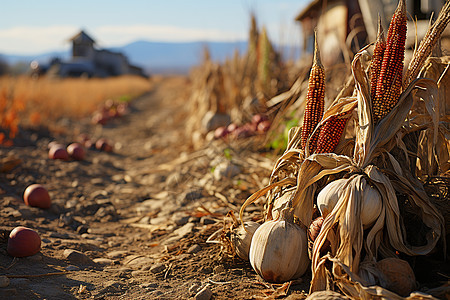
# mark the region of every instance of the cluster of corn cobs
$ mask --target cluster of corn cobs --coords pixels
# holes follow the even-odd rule
[[[369,298],[376,295],[391,299],[400,299],[416,289],[414,273],[406,262],[399,258],[398,253],[403,253],[404,257],[429,254],[445,234],[444,219],[424,191],[423,183],[418,180],[409,166],[400,165],[413,157],[402,140],[405,135],[417,131],[419,127],[410,125],[420,119],[404,122],[418,100],[427,101],[426,96],[417,97],[412,91],[418,86],[430,96],[430,107],[435,105],[432,94],[437,85],[433,80],[416,78],[443,30],[450,20],[450,4],[446,3],[437,20],[431,27],[418,49],[426,49],[415,53],[404,77],[403,74],[407,21],[405,0],[400,0],[391,22],[386,39],[381,25],[368,70],[363,70],[360,58],[367,47],[356,54],[352,64],[354,83],[354,93],[336,100],[324,111],[325,71],[320,61],[320,54],[316,43],[314,59],[309,78],[303,125],[292,130],[287,150],[278,160],[272,172],[269,185],[250,196],[241,208],[241,220],[245,207],[267,194],[267,202],[265,208],[265,222],[255,232],[250,244],[250,261],[255,270],[266,280],[280,282],[300,276],[298,270],[307,261],[311,260],[312,279],[310,292],[326,289],[333,289],[352,297]],[[398,208],[402,205],[415,207],[415,222],[427,227],[426,243],[419,245],[410,245],[404,223],[406,213]],[[354,111],[358,116],[354,136],[350,138],[353,151],[343,152],[337,149]],[[293,231],[300,232],[311,225],[312,230],[308,234],[310,249],[308,258],[303,234],[299,234],[301,242],[294,244],[295,234],[288,235],[277,227],[293,228],[294,223],[300,226]],[[280,270],[287,260],[294,266]],[[322,194],[324,207],[319,208],[319,198]],[[292,250],[292,244],[301,245],[302,249]],[[322,219],[311,222],[320,212]],[[402,284],[392,284],[397,278]],[[292,240],[285,245],[284,240]],[[402,154],[394,153],[400,149]],[[293,211],[295,219],[289,214]],[[417,235],[424,233],[412,232]]]
[[[379,27],[378,37],[374,47],[373,55],[370,67],[370,87],[372,106],[372,113],[373,121],[376,123],[388,114],[396,104],[402,91],[402,75],[404,63],[405,45],[407,25],[406,10],[404,3],[400,0],[399,5],[392,18],[391,24],[388,31],[387,39],[385,39],[383,29],[380,22]],[[325,81],[325,71],[320,61],[320,55],[316,39],[314,58],[313,65],[310,73],[301,139],[301,147],[310,154],[317,153],[332,153],[338,144],[347,122],[349,118],[346,114],[332,116],[316,129],[316,127],[322,119],[324,111]]]

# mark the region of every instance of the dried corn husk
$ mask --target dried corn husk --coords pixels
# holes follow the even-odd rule
[[[320,272],[325,272],[324,264],[326,260],[333,264],[332,275],[338,288],[344,291],[346,295],[353,299],[358,299],[369,300],[373,299],[412,300],[423,300],[430,299],[437,300],[432,296],[417,291],[410,294],[405,298],[380,286],[375,285],[369,286],[365,286],[361,283],[362,279],[357,275],[349,270],[348,266],[347,266],[337,259],[327,255],[324,260]]]
[[[450,118],[450,107],[447,94],[450,93],[450,74],[448,71],[448,66],[450,62],[450,56],[443,57],[431,57],[427,59],[421,72],[422,76],[433,79],[437,82],[439,97],[433,107],[426,103],[422,99],[418,99],[414,104],[414,108],[411,112],[409,117],[411,121],[411,127],[410,132],[426,128],[420,132],[420,134],[417,145],[416,173],[419,178],[424,179],[431,176],[439,176],[445,174],[450,168],[450,128],[449,124]],[[436,111],[429,112],[434,108]]]
[[[273,206],[270,211],[271,217],[266,219],[277,219],[279,216],[282,209],[289,201],[292,197],[295,191],[295,188],[291,188],[283,192],[282,196],[276,197],[274,197]]]
[[[436,83],[426,79],[416,79],[403,93],[394,109],[374,127],[371,117],[371,107],[366,74],[359,63],[360,52],[355,57],[352,67],[357,89],[357,98],[349,97],[335,103],[331,110],[326,112],[324,118],[346,108],[351,112],[357,101],[359,125],[355,141],[354,157],[334,154],[315,154],[305,158],[303,153],[298,147],[299,130],[294,130],[287,150],[278,161],[272,173],[270,185],[250,197],[242,207],[241,212],[250,203],[270,191],[279,190],[286,186],[295,186],[296,190],[292,198],[295,214],[305,226],[310,224],[313,213],[314,196],[320,180],[334,174],[355,172],[366,176],[380,193],[383,205],[379,218],[367,232],[363,235],[362,225],[355,216],[361,201],[361,194],[354,193],[352,188],[346,189],[333,210],[325,219],[320,233],[313,245],[312,268],[313,276],[310,292],[322,290],[337,282],[345,293],[351,294],[345,290],[369,283],[356,275],[350,278],[348,274],[359,274],[361,259],[361,250],[366,248],[366,261],[376,260],[378,253],[388,257],[397,251],[412,255],[422,255],[430,252],[435,246],[443,231],[443,218],[431,203],[423,189],[423,185],[412,178],[409,173],[402,170],[398,161],[388,151],[397,144],[397,134],[406,123],[406,118],[413,104],[417,85],[435,98]],[[415,205],[420,212],[418,216],[430,229],[426,236],[427,244],[418,246],[407,244],[406,234],[401,220],[396,191],[409,195],[409,201]],[[338,269],[344,266],[346,271],[335,273],[330,277],[325,268],[325,261],[332,261],[334,268]],[[331,242],[331,256],[321,257],[319,251],[327,239]],[[378,156],[386,157],[383,167],[384,171],[371,163]],[[356,184],[360,175],[353,175],[350,180]],[[395,180],[391,181],[386,172]],[[337,225],[336,231],[331,229]]]
[[[425,160],[428,164],[434,159],[437,165],[441,165],[442,158],[437,159],[435,154],[444,152],[447,146],[440,150],[436,150],[438,144],[444,144],[445,132],[439,133],[440,122],[446,122],[445,127],[448,131],[448,120],[441,118],[442,104],[442,93],[439,93],[440,81],[435,79],[412,78],[404,88],[394,108],[376,124],[372,119],[372,111],[368,77],[361,64],[361,58],[367,47],[356,54],[352,63],[352,72],[355,83],[355,91],[352,96],[337,99],[325,113],[321,123],[329,116],[344,112],[353,114],[357,105],[358,124],[356,128],[353,151],[338,152],[337,154],[314,154],[307,157],[299,145],[301,129],[297,128],[292,129],[286,150],[276,163],[272,172],[269,185],[248,198],[241,209],[241,215],[246,206],[261,197],[267,195],[266,218],[271,219],[273,206],[286,190],[295,190],[291,198],[296,216],[303,225],[307,226],[311,223],[314,210],[315,195],[327,182],[347,176],[349,184],[339,196],[336,204],[331,212],[325,217],[321,230],[314,243],[311,266],[313,275],[310,292],[333,288],[353,298],[364,299],[372,299],[376,297],[392,299],[404,299],[400,296],[376,285],[380,283],[380,273],[374,266],[379,258],[394,257],[397,251],[411,256],[428,254],[434,249],[444,232],[444,220],[441,214],[431,202],[424,189],[423,184],[413,174],[409,167],[411,152],[403,139],[406,135],[422,130],[426,130],[428,149],[433,149],[434,158]],[[380,195],[382,204],[381,212],[375,223],[363,230],[358,214],[361,210],[362,197],[355,187],[362,178],[367,178]],[[399,201],[404,201],[413,208],[414,220],[422,222],[426,231],[423,237],[425,243],[415,244],[409,238],[410,233],[405,226],[399,206]],[[431,296],[413,292],[407,299],[432,299]],[[327,240],[331,243],[331,251],[326,256],[319,251]],[[406,195],[407,200],[397,199],[397,194]],[[449,14],[450,8],[447,4],[442,13]],[[412,107],[420,107],[417,113],[412,113]],[[448,22],[447,18],[437,18]],[[444,137],[438,142],[439,135]]]
[[[336,292],[330,291],[319,291],[313,293],[306,298],[306,300],[341,300],[350,299]]]
[[[410,85],[402,95],[397,106],[374,128],[371,118],[370,107],[366,78],[358,62],[360,56],[356,55],[353,65],[353,69],[358,90],[359,118],[360,128],[356,140],[354,161],[345,163],[340,162],[338,167],[332,165],[332,161],[328,161],[332,156],[327,159],[308,158],[316,172],[302,179],[313,181],[303,184],[303,190],[301,194],[305,195],[309,186],[325,175],[335,172],[340,172],[344,169],[356,168],[359,172],[363,171],[371,180],[382,196],[383,204],[383,210],[379,218],[367,234],[364,240],[359,228],[347,219],[359,201],[351,189],[346,190],[333,211],[324,221],[322,230],[317,239],[317,250],[324,243],[327,233],[335,223],[339,221],[340,235],[340,244],[334,258],[347,267],[350,272],[357,274],[359,270],[360,259],[359,255],[362,245],[367,250],[367,260],[376,259],[377,251],[386,256],[392,256],[395,251],[400,251],[409,255],[422,255],[430,252],[435,246],[443,231],[443,218],[429,200],[423,189],[422,185],[402,170],[399,163],[390,153],[386,151],[386,147],[401,127],[412,105],[413,96],[411,92],[415,84],[421,84],[421,88],[427,88],[432,91],[434,86],[430,80],[417,80]],[[409,200],[420,209],[423,222],[432,229],[428,232],[427,245],[417,246],[409,245],[406,241],[406,233],[402,224],[395,190],[409,195]],[[313,247],[312,269],[313,275],[311,291],[325,289],[329,282],[325,272],[319,270],[324,267],[324,262],[327,258],[320,258]],[[380,155],[386,155],[391,165],[385,167],[389,168],[390,176],[397,180],[392,181],[378,168],[370,164],[373,159]],[[382,230],[387,230],[387,237],[382,236]],[[326,169],[322,171],[316,164]]]

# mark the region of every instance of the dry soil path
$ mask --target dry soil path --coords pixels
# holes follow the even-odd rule
[[[22,132],[22,144],[9,148],[0,148],[0,158],[18,158],[22,162],[14,168],[0,173],[0,214],[2,234],[0,241],[0,275],[8,275],[10,283],[5,287],[0,287],[0,299],[190,299],[246,299],[262,297],[273,293],[275,287],[266,285],[256,276],[248,262],[223,257],[218,244],[205,243],[209,236],[222,227],[223,216],[231,209],[236,209],[250,193],[261,185],[257,172],[268,175],[268,170],[254,168],[241,161],[239,179],[215,179],[211,172],[211,161],[222,159],[224,144],[211,144],[209,148],[193,151],[184,130],[187,113],[189,81],[182,77],[154,79],[152,92],[133,101],[129,115],[103,126],[91,126],[88,122],[74,123],[67,121],[72,130],[58,135],[40,130]],[[53,139],[67,144],[76,138],[67,132],[87,133],[93,138],[105,137],[116,144],[113,153],[88,150],[85,161],[60,161],[47,159],[47,143]],[[42,238],[42,252],[28,258],[14,259],[6,253],[7,235],[12,228],[21,225],[35,229]],[[25,188],[31,183],[42,183],[48,188],[53,202],[49,211],[25,206],[21,196]],[[290,288],[295,298],[308,286],[300,283]]]

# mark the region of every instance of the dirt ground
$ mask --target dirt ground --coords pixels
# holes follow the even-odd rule
[[[4,168],[0,174],[0,275],[8,275],[10,284],[0,289],[0,299],[255,299],[276,298],[303,299],[308,288],[310,275],[288,285],[269,285],[257,276],[248,262],[224,254],[219,243],[206,242],[211,235],[223,227],[224,216],[232,209],[236,214],[245,199],[264,184],[276,159],[268,153],[254,151],[254,145],[262,142],[262,136],[240,142],[215,141],[193,148],[190,137],[184,131],[188,110],[188,81],[185,77],[154,78],[151,92],[133,101],[128,114],[105,125],[92,125],[88,119],[79,121],[62,120],[60,130],[28,129],[22,130],[13,147],[0,148],[0,157],[4,162],[19,163],[13,168]],[[107,138],[115,145],[113,153],[89,149],[84,161],[49,160],[47,147],[50,140],[66,144],[73,142],[80,133],[88,134],[92,139]],[[7,239],[10,230],[18,225],[32,228],[40,234],[42,241],[41,253],[26,258],[14,259],[6,253]],[[32,183],[40,183],[48,188],[52,201],[51,209],[45,210],[26,206],[21,198],[25,188]],[[238,167],[237,175],[231,178],[213,172],[218,163],[229,161]],[[247,218],[259,219],[262,202],[247,208]]]

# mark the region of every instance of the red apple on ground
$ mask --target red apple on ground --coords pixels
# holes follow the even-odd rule
[[[239,127],[232,132],[233,136],[237,138],[247,138],[253,135],[254,135],[254,130],[253,132],[249,126],[245,126]]]
[[[245,123],[242,127],[250,131],[251,132],[255,133],[257,131],[257,127],[258,125],[254,123]]]
[[[63,145],[58,144],[53,146],[52,146],[49,151],[48,155],[50,159],[55,159],[68,160],[69,158],[69,156],[66,149]]]
[[[22,257],[31,256],[39,252],[41,247],[41,240],[39,234],[35,231],[29,228],[19,226],[12,230],[9,236],[7,247],[7,251],[9,255],[16,257]]]
[[[37,207],[41,208],[46,209],[50,208],[51,204],[51,199],[48,192],[46,188],[40,184],[32,184],[25,189],[23,198],[26,205],[28,205],[33,207]]]
[[[109,121],[110,117],[108,113],[109,112],[96,112],[93,116],[92,118],[92,122],[95,124],[99,124],[104,125]]]
[[[95,141],[94,141],[90,139],[86,141],[83,144],[85,148],[90,149],[95,149]]]
[[[108,110],[114,107],[115,107],[115,102],[111,99],[107,99],[104,103],[104,108]]]
[[[76,160],[83,160],[85,156],[85,150],[83,146],[79,143],[72,143],[67,147],[67,151],[70,157],[71,157]]]
[[[129,110],[128,105],[127,103],[120,103],[119,105],[118,103],[116,110],[117,108],[117,112],[119,116],[122,116],[128,113]]]

